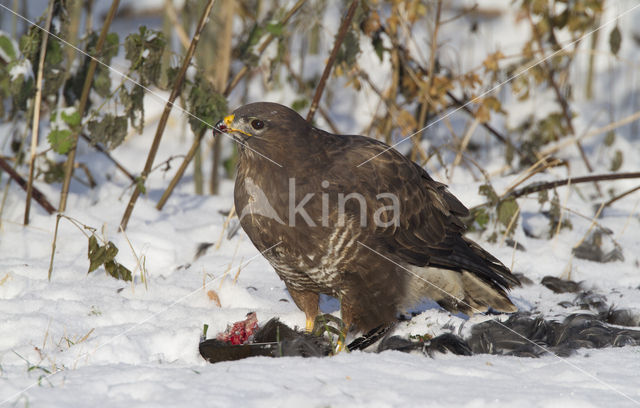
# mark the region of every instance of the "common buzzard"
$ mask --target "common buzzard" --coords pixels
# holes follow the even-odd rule
[[[384,143],[364,136],[332,134],[314,127],[293,110],[275,103],[253,103],[241,107],[218,123],[217,130],[231,134],[239,144],[239,159],[234,197],[242,228],[275,269],[297,305],[306,314],[307,330],[311,328],[318,311],[319,294],[325,293],[341,300],[341,316],[347,326],[364,332],[395,320],[398,314],[428,297],[449,311],[469,314],[487,311],[514,312],[516,308],[505,293],[507,289],[520,283],[501,262],[463,235],[465,227],[460,218],[468,214],[468,209],[440,183],[432,179],[424,169]]]

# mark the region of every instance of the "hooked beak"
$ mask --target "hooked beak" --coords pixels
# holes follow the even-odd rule
[[[232,114],[227,116],[223,119],[218,122],[213,129],[214,133],[230,133],[237,132],[243,134],[248,137],[252,136],[252,135],[240,129],[234,128],[233,129],[232,124],[234,119],[234,115]]]
[[[233,123],[234,116],[233,114],[227,116],[223,119],[218,122],[217,123],[214,128],[214,134],[217,133],[226,133],[230,131],[234,130],[231,126],[232,121]]]

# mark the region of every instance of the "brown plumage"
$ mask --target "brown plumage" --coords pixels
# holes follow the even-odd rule
[[[218,125],[219,130],[229,133],[239,142],[239,160],[235,191],[235,203],[244,231],[277,271],[298,307],[305,312],[308,323],[318,312],[318,294],[323,293],[340,298],[343,321],[355,329],[365,330],[394,321],[398,313],[426,298],[433,299],[448,311],[470,313],[491,309],[511,313],[517,309],[506,296],[506,289],[520,283],[505,266],[475,243],[463,236],[464,226],[459,217],[469,214],[467,208],[447,190],[445,185],[433,180],[425,170],[382,142],[362,136],[332,134],[313,127],[293,110],[275,103],[254,103],[239,108]]]

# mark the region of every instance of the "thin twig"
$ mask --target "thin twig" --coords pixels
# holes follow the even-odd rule
[[[248,73],[249,69],[249,65],[244,65],[231,81],[226,88],[223,95],[228,96],[231,92],[244,76]],[[281,21],[280,25],[284,26],[293,15],[302,7],[306,0],[299,0],[289,11]],[[264,51],[268,46],[276,37],[270,34],[258,49],[257,52],[258,57],[261,56]]]
[[[288,72],[291,76],[296,82],[298,86],[299,91],[307,93],[307,89],[303,80],[293,69],[290,62],[290,58],[284,58],[284,64]],[[321,106],[318,106],[318,111],[325,121],[333,133],[338,134],[339,132],[336,126],[333,122],[329,116],[327,111]]]
[[[576,184],[600,181],[614,180],[627,179],[640,178],[640,172],[628,172],[626,173],[600,174],[574,178],[572,180],[571,178],[549,182],[543,183],[534,183],[517,190],[511,192],[506,197],[513,198],[517,198],[522,196],[571,184]]]
[[[79,135],[82,129],[81,123],[73,129],[72,142],[72,146],[68,154],[65,166],[65,176],[62,188],[59,206],[59,212],[65,212],[71,179],[73,173]],[[91,58],[89,64],[82,91],[78,109],[79,116],[83,118],[86,107],[97,64],[96,58]],[[105,21],[96,45],[95,51],[96,57],[100,55],[105,40],[109,30],[109,27],[116,13],[119,4],[119,0],[113,0],[110,9]]]
[[[219,239],[218,240],[215,246],[215,250],[217,250],[220,248],[224,235],[224,233],[228,226],[231,220],[235,215],[235,205],[231,207],[231,208],[228,215],[223,224]]]
[[[27,181],[15,171],[9,163],[4,160],[4,158],[0,157],[0,168],[3,170],[14,180],[26,191],[27,189]],[[34,186],[32,186],[32,198],[42,206],[49,215],[54,214],[56,211],[55,207],[49,202],[43,193]]]
[[[49,33],[53,14],[54,0],[50,0],[45,28],[42,32],[42,38],[40,51],[36,85],[37,88],[34,100],[34,108],[32,124],[32,134],[29,167],[29,172],[26,193],[26,197],[24,217],[24,225],[29,224],[29,216],[31,204],[31,200],[33,191],[33,182],[34,178],[36,153],[38,142],[38,136],[40,116],[40,108],[42,95],[44,66]]]
[[[542,63],[547,73],[549,82],[556,95],[556,98],[561,107],[564,118],[571,135],[575,136],[576,134],[573,124],[572,118],[568,103],[566,99],[562,94],[555,78],[555,72],[552,68],[547,59],[545,53],[541,35],[531,16],[530,12],[527,10],[526,14],[530,24],[531,25],[534,38],[539,47],[539,51],[542,57]],[[577,138],[575,142],[584,163],[590,174],[594,171],[590,163],[582,145]],[[597,191],[600,196],[602,195],[601,190],[597,182],[594,184]]]
[[[202,128],[196,136],[192,145],[175,174],[156,206],[158,210],[162,209],[172,192],[175,188],[178,182],[182,177],[187,167],[194,156],[207,129],[208,128]]]
[[[352,20],[355,14],[355,11],[359,3],[359,0],[353,0],[345,17],[342,22],[335,40],[333,48],[325,67],[318,85],[308,113],[306,118],[307,122],[311,122],[316,111],[325,86],[327,80],[339,51]]]
[[[202,139],[195,138],[193,143],[189,151],[180,167],[181,171],[179,170],[174,176],[164,193],[161,199],[156,206],[157,210],[161,210],[183,175],[186,168],[192,159],[200,144]],[[245,65],[236,75],[227,86],[223,94],[224,97],[228,97],[238,83],[247,73],[249,68]],[[280,23],[282,25],[286,24],[291,17],[302,7],[306,0],[299,0],[288,12]],[[273,35],[269,35],[263,44],[261,45],[257,51],[257,55],[260,56],[275,37]]]
[[[58,212],[56,219],[55,227],[54,232],[54,237],[52,241],[52,247],[51,251],[50,262],[48,270],[48,281],[51,281],[51,279],[53,268],[56,245],[59,225],[62,214]]]
[[[173,0],[165,0],[165,10],[167,15],[169,19],[172,23],[175,30],[177,36],[183,48],[188,49],[189,45],[189,38],[187,34],[182,26],[178,20],[177,13],[173,5]]]
[[[506,146],[511,147],[517,153],[520,158],[525,158],[526,156],[521,150],[514,145],[505,137],[501,134],[491,125],[487,122],[483,122],[481,125],[491,134],[502,143]],[[471,116],[475,116],[473,112],[469,109],[467,101],[466,103],[457,98],[451,91],[447,91],[446,94],[449,99],[456,105]]]
[[[135,176],[128,171],[125,167],[112,157],[110,153],[106,149],[97,143],[92,145],[98,152],[102,153],[124,174],[132,181],[135,181]],[[79,134],[86,142],[92,143],[91,139],[83,133]]]
[[[426,126],[425,125],[428,115],[431,110],[433,103],[431,96],[431,91],[433,87],[435,72],[437,48],[437,39],[440,26],[440,19],[441,15],[442,1],[438,0],[437,3],[435,17],[435,23],[431,41],[429,65],[428,71],[429,73],[428,82],[426,88],[418,82],[417,83],[421,90],[422,97],[425,101],[421,103],[421,104],[418,122],[420,127]],[[454,164],[452,169],[458,164]]]
[[[141,174],[141,182],[144,183],[153,165],[166,124],[174,102],[181,90],[184,77],[191,60],[193,56],[202,31],[206,23],[215,0],[209,0],[204,10],[184,59],[182,66],[177,76],[170,96],[166,104],[158,125],[144,168]],[[127,206],[120,224],[123,232],[126,228],[136,202],[141,192],[141,184],[137,183],[133,194]]]
[[[605,208],[610,206],[615,202],[639,190],[640,190],[640,186],[637,186],[620,194],[615,196],[606,202],[604,203],[603,207],[606,207]]]
[[[575,140],[583,140],[594,136],[612,131],[618,128],[636,121],[640,120],[640,111],[638,111],[615,122],[610,123],[602,127],[590,131],[579,137],[572,137],[563,139],[563,141],[542,151],[541,154],[546,155],[554,153],[570,144],[575,142]]]

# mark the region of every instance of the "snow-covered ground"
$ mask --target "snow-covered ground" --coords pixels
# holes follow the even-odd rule
[[[316,407],[498,406],[511,407],[599,407],[640,405],[640,347],[584,349],[565,359],[550,354],[537,359],[489,355],[459,356],[437,353],[434,358],[391,351],[381,353],[347,352],[328,358],[255,358],[209,365],[198,355],[198,344],[206,323],[209,338],[254,310],[262,323],[275,316],[291,326],[304,326],[304,314],[298,310],[270,265],[261,257],[242,231],[194,261],[195,250],[201,242],[219,242],[227,213],[233,204],[233,181],[224,181],[219,196],[193,195],[193,173],[190,168],[162,212],[154,207],[182,159],[174,159],[169,170],[156,169],[146,184],[148,193],[138,201],[125,234],[116,231],[130,195],[129,181],[100,154],[83,144],[78,151],[78,161],[88,164],[99,185],[92,190],[73,182],[66,215],[88,227],[120,248],[116,260],[135,272],[133,284],[110,278],[102,268],[88,275],[87,240],[81,229],[65,218],[60,223],[51,281],[47,279],[55,220],[34,203],[30,226],[22,226],[25,193],[12,183],[3,214],[0,235],[0,406],[61,407],[181,406]],[[559,318],[579,309],[558,304],[575,299],[575,294],[555,294],[539,283],[544,276],[568,277],[607,297],[608,304],[640,313],[640,193],[633,194],[606,210],[598,223],[611,230],[625,257],[624,261],[597,263],[572,257],[571,248],[582,240],[592,221],[567,211],[573,226],[550,240],[527,237],[522,226],[535,233],[547,226],[535,197],[519,199],[522,210],[515,238],[526,250],[520,251],[505,243],[479,242],[513,270],[535,282],[510,292],[519,309]],[[445,325],[466,334],[473,324],[498,316],[474,316],[466,321],[433,306],[398,327],[398,334],[441,334]],[[113,155],[130,170],[141,171],[163,102],[147,95],[147,127],[143,135],[132,135]],[[156,163],[187,151],[192,139],[184,116],[173,112]],[[359,133],[371,116],[355,122],[337,113],[352,108],[352,117],[362,118],[370,108],[365,94],[330,107],[341,129]],[[450,184],[451,191],[470,207],[483,201],[467,170],[459,167],[452,181],[436,170],[434,177]],[[620,171],[637,171],[640,142],[626,127],[620,130],[618,141],[626,159]],[[493,51],[495,46],[516,51],[522,45],[506,34],[513,26],[481,27],[490,37],[483,51]],[[620,54],[638,69],[638,53],[629,36],[640,13],[630,13],[618,22],[627,36]],[[580,194],[559,190],[562,204],[581,215],[593,216],[593,203]],[[251,101],[266,100],[291,103],[293,96],[289,91],[261,93],[255,84],[247,91]],[[609,161],[601,149],[602,137],[585,140],[586,150],[596,158],[597,172],[606,172]],[[616,82],[601,84],[599,90],[615,97],[638,85],[636,79],[626,87]],[[634,5],[634,1],[607,2],[609,19]],[[589,117],[577,119],[580,129],[602,126],[613,120],[605,113],[592,125]],[[37,187],[56,203],[61,185],[38,182]],[[560,155],[575,164],[571,176],[582,175],[577,152],[565,150]],[[501,193],[517,176],[494,177],[493,186]],[[600,60],[599,73],[615,76],[614,62]],[[566,170],[556,170],[529,181],[566,177]],[[612,103],[617,120],[635,110]],[[615,182],[617,192],[634,187],[637,180]],[[336,302],[324,301],[325,312],[336,312]],[[490,155],[480,159],[488,168],[495,166]],[[374,74],[384,82],[384,65]],[[238,104],[241,96],[233,94],[230,102]],[[474,58],[467,47],[464,56]],[[0,135],[8,129],[0,124]]]

